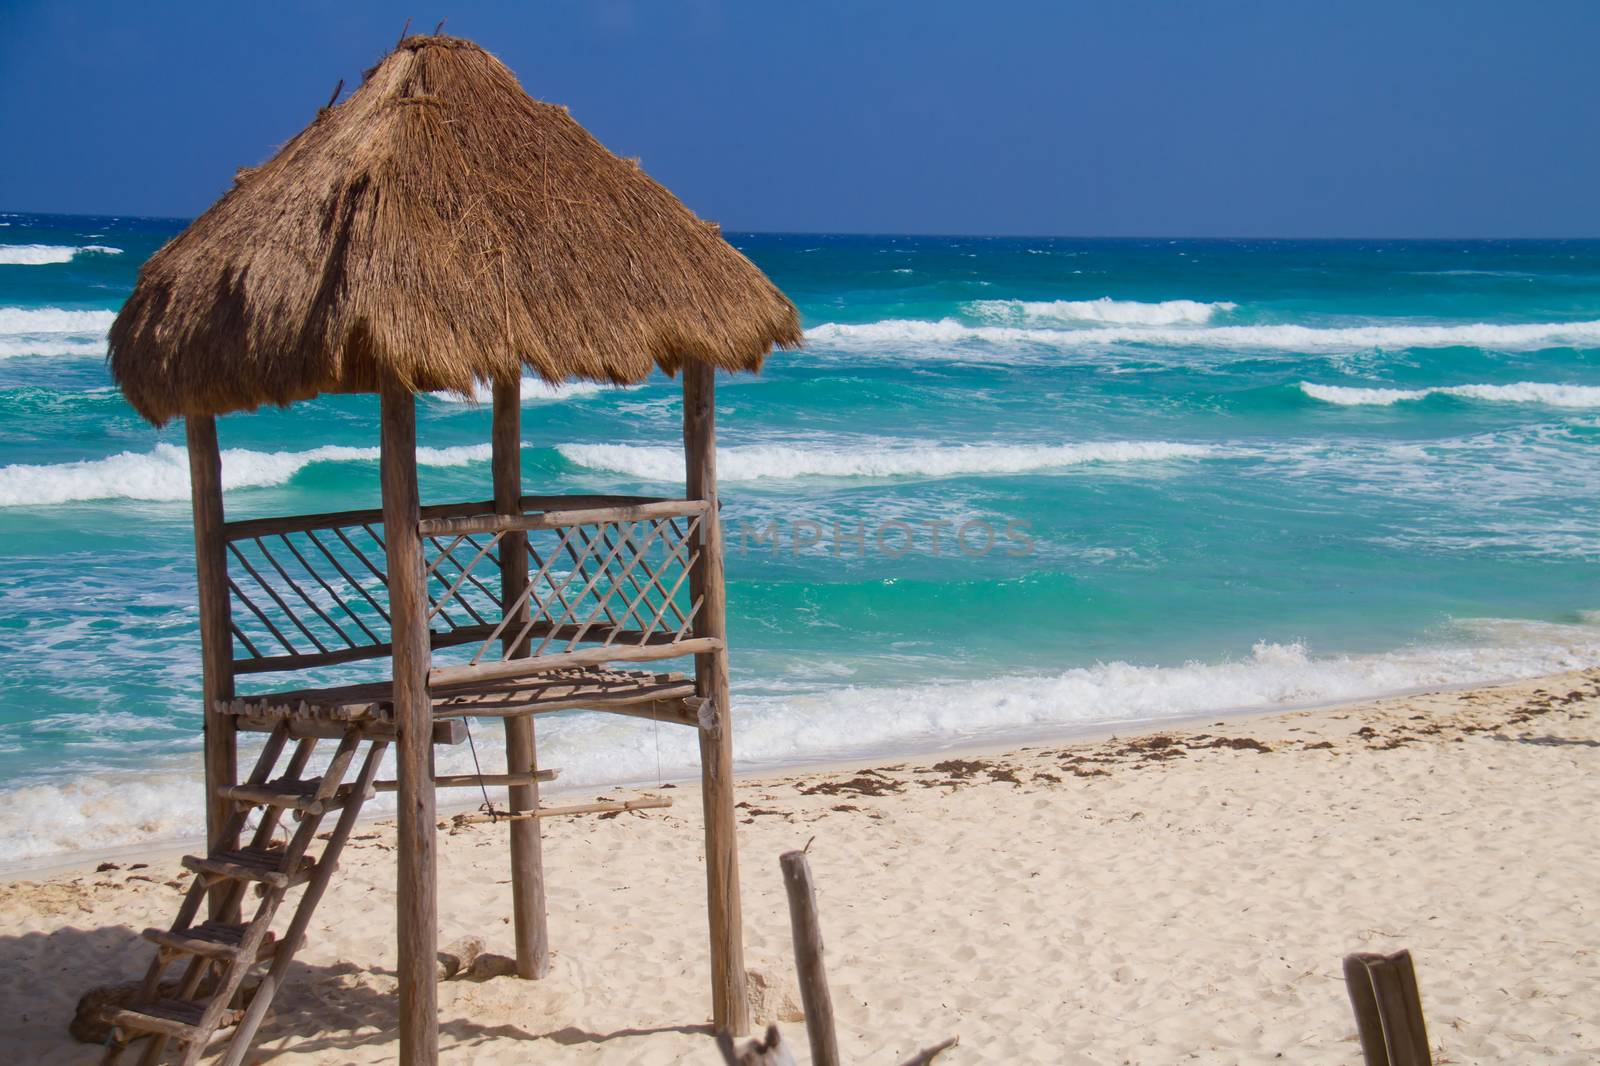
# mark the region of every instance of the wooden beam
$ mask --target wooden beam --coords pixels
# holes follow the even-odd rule
[[[434,789],[474,789],[478,787],[501,787],[510,784],[527,784],[531,781],[552,781],[562,775],[561,770],[537,770],[532,773],[486,773],[482,776],[475,773],[457,773],[453,775],[441,775],[434,779]],[[397,792],[400,787],[399,781],[373,781],[373,792]]]
[[[648,797],[640,799],[624,801],[609,801],[544,808],[507,814],[459,814],[452,819],[459,824],[498,823],[502,822],[511,823],[514,832],[517,823],[548,818],[600,813],[617,813],[640,810],[672,807],[672,800],[667,798]]]
[[[393,704],[398,736],[397,924],[400,1062],[403,1066],[436,1066],[438,1061],[437,952],[437,834],[432,762],[432,710],[428,684],[431,656],[426,621],[428,602],[424,587],[424,556],[418,527],[420,507],[416,471],[415,399],[398,383],[388,382],[381,393],[381,476],[392,636]]]
[[[839,1066],[840,1061],[833,1008],[824,965],[824,948],[816,902],[814,884],[806,855],[803,851],[789,851],[779,857],[788,900],[796,964],[813,1066]]]
[[[382,520],[382,509],[365,508],[343,511],[301,515],[274,516],[233,521],[225,526],[228,541],[304,531],[371,524]],[[659,497],[588,494],[567,495],[531,495],[521,497],[519,504],[522,512],[617,507],[668,501]],[[424,520],[446,517],[461,517],[493,514],[496,510],[495,500],[434,504],[420,507],[419,512]]]
[[[352,723],[318,719],[293,719],[238,717],[236,723],[238,729],[250,732],[270,732],[281,724],[290,738],[299,740],[308,738],[335,739],[342,738]],[[465,723],[459,719],[446,719],[433,722],[431,740],[434,745],[458,745],[465,742],[467,737]],[[394,723],[382,722],[363,723],[363,734],[369,739],[396,739],[400,732]]]
[[[228,832],[233,805],[219,793],[221,789],[237,784],[236,728],[232,717],[218,713],[217,704],[234,698],[233,655],[220,452],[214,416],[189,416],[184,420],[190,470],[203,680],[204,771],[206,792],[207,839],[210,850],[231,850],[237,847],[237,834]],[[222,902],[221,891],[212,895],[213,918]]]
[[[565,653],[541,655],[530,659],[515,659],[433,669],[430,674],[431,685],[443,689],[484,681],[520,677],[534,670],[543,672],[574,666],[591,666],[614,662],[643,662],[674,658],[714,651],[723,647],[720,638],[693,638],[686,640],[656,644],[625,646],[614,645],[591,647]]]
[[[510,828],[513,924],[518,977],[534,980],[545,976],[550,968],[545,877],[543,872],[541,831],[537,817],[517,820]],[[496,514],[513,520],[522,516],[521,433],[520,382],[496,382],[493,387],[492,462]],[[508,809],[514,813],[536,811],[539,805],[534,721],[529,714],[504,718],[508,774],[529,776],[527,782],[508,786]],[[527,540],[525,531],[516,529],[505,532],[500,542],[501,602],[507,605],[518,604],[527,586]],[[516,645],[507,642],[502,651],[513,659],[527,656],[529,647],[526,640]],[[509,629],[519,631],[529,615],[526,603]]]
[[[691,359],[682,368],[687,497],[706,503],[701,529],[703,547],[690,574],[691,597],[702,604],[693,626],[696,641],[712,641],[715,645],[696,652],[696,693],[704,700],[699,737],[705,826],[708,921],[710,936],[714,1028],[744,1037],[750,1030],[742,935],[742,914],[738,871],[728,663],[725,642],[725,579],[721,528],[717,505],[714,368]]]
[[[548,511],[532,514],[441,517],[424,520],[421,524],[422,533],[432,536],[499,532],[513,529],[542,530],[589,524],[633,522],[654,518],[686,517],[701,513],[704,508],[699,502],[670,499],[623,505]]]
[[[459,718],[510,718],[557,713],[564,710],[578,709],[644,719],[657,723],[698,728],[698,716],[688,709],[683,698],[614,702],[577,698],[572,700],[504,708],[498,707],[470,707],[458,710],[454,708],[436,711],[436,720],[443,721]]]

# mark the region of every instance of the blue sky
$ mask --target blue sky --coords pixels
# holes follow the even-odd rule
[[[563,103],[613,151],[635,157],[701,214],[737,230],[1200,236],[1600,236],[1599,74],[1600,4],[1585,2],[1145,2],[1050,3],[986,2],[646,2],[160,4],[0,2],[0,209],[191,216],[224,191],[236,167],[257,163],[312,118],[341,76],[349,87],[397,38],[408,16],[424,31],[447,16],[447,31],[474,38],[504,59],[534,96]]]

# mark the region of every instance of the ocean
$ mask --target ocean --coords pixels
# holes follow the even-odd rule
[[[1011,741],[1183,717],[1310,705],[1407,690],[1528,676],[1600,663],[1600,241],[1210,241],[730,234],[801,307],[808,344],[718,388],[738,759],[744,768]],[[58,860],[76,851],[192,837],[201,829],[199,667],[186,464],[180,427],[152,430],[121,399],[104,369],[105,334],[143,259],[182,227],[182,221],[0,214],[0,868]],[[676,493],[682,486],[677,385],[660,376],[637,388],[524,383],[526,491]],[[335,397],[221,421],[228,514],[232,518],[367,506],[378,502],[376,403],[369,397]],[[540,720],[542,761],[576,789],[684,776],[696,765],[691,736],[644,722],[573,713]],[[488,496],[488,408],[459,397],[427,396],[419,404],[424,503]],[[486,770],[501,756],[495,729],[474,736]],[[447,750],[441,769],[470,770],[468,751]]]

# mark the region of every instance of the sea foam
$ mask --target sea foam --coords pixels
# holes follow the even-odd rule
[[[122,499],[153,501],[186,500],[190,496],[188,460],[185,449],[164,443],[145,453],[125,452],[102,459],[39,465],[17,464],[0,468],[0,507],[51,505],[91,500]],[[380,449],[373,447],[324,446],[304,451],[265,452],[232,448],[221,453],[224,489],[258,488],[284,484],[309,465],[326,462],[377,462]],[[492,456],[489,444],[441,448],[417,448],[417,461],[422,466],[451,467],[486,461]]]
[[[594,382],[565,382],[553,384],[537,378],[523,377],[520,382],[520,396],[523,403],[549,402],[560,401],[604,392],[607,387]],[[478,384],[470,397],[448,391],[438,391],[429,394],[431,398],[444,403],[471,404],[486,404],[492,402],[493,394],[492,386]]]
[[[877,758],[946,750],[960,744],[1021,742],[1136,724],[1154,725],[1194,716],[1324,705],[1415,690],[1538,676],[1591,666],[1600,655],[1600,626],[1479,620],[1462,623],[1456,642],[1362,656],[1317,656],[1301,643],[1261,641],[1241,657],[1167,666],[1110,661],[1051,673],[898,686],[837,686],[800,696],[738,696],[734,751],[740,771],[765,770],[822,760]],[[79,772],[57,781],[40,780],[0,790],[0,869],[77,852],[199,836],[204,824],[198,755],[176,754],[155,759],[146,773]],[[555,715],[540,727],[540,753],[562,769],[561,787],[589,791],[615,784],[693,778],[699,771],[694,736],[642,721],[601,714]],[[500,772],[504,751],[491,733],[478,740],[476,753],[486,773]],[[472,755],[463,749],[440,749],[440,773],[473,773]],[[381,795],[368,806],[374,815],[393,810],[393,796]]]
[[[1219,453],[1213,446],[1161,441],[1111,441],[1037,446],[991,445],[946,446],[866,442],[854,446],[818,447],[772,444],[719,447],[717,455],[718,476],[721,481],[744,482],[806,478],[870,478],[943,477],[984,474],[1015,474],[1101,463],[1112,464],[1207,458]],[[683,480],[682,450],[663,446],[570,443],[557,446],[561,456],[578,465],[617,472],[646,481],[674,482]]]
[[[105,355],[106,335],[117,313],[110,310],[75,310],[52,307],[29,308],[0,307],[0,358],[28,355],[60,356],[75,355]]]
[[[122,254],[122,249],[102,245],[70,246],[35,244],[0,245],[0,265],[50,265],[70,262],[80,254],[96,254],[117,255]]]
[[[999,324],[1041,326],[1081,323],[1148,326],[1205,324],[1218,313],[1235,311],[1238,305],[1231,302],[1204,302],[1182,299],[1153,302],[1142,302],[1103,297],[1085,301],[1057,300],[1053,301],[981,300],[968,303],[963,309],[974,317]]]
[[[1421,325],[1374,325],[1318,327],[1291,324],[1140,328],[1124,326],[1074,329],[1031,328],[1019,326],[969,325],[951,317],[938,321],[895,319],[866,323],[825,323],[805,330],[806,338],[814,343],[853,351],[883,349],[899,352],[921,348],[958,349],[964,354],[980,354],[984,346],[1029,346],[1068,351],[1127,344],[1188,348],[1271,350],[1303,352],[1356,351],[1374,349],[1469,347],[1507,351],[1533,350],[1558,346],[1600,347],[1600,319],[1562,323]]]
[[[1343,406],[1390,406],[1401,402],[1416,401],[1438,395],[1489,402],[1524,403],[1567,408],[1600,408],[1600,386],[1524,382],[1502,385],[1476,384],[1410,389],[1321,385],[1302,381],[1299,388],[1311,399]]]

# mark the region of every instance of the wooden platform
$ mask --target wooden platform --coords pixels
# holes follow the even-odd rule
[[[694,681],[681,674],[592,667],[576,667],[556,670],[529,671],[528,675],[449,686],[433,686],[432,696],[437,742],[443,742],[439,734],[460,719],[475,717],[501,718],[578,708],[605,711],[695,727],[699,723],[691,701],[695,694]],[[241,729],[267,729],[277,722],[286,720],[310,723],[367,723],[368,730],[379,734],[393,727],[392,683],[378,682],[355,685],[246,695],[218,705],[219,712],[233,717]]]

